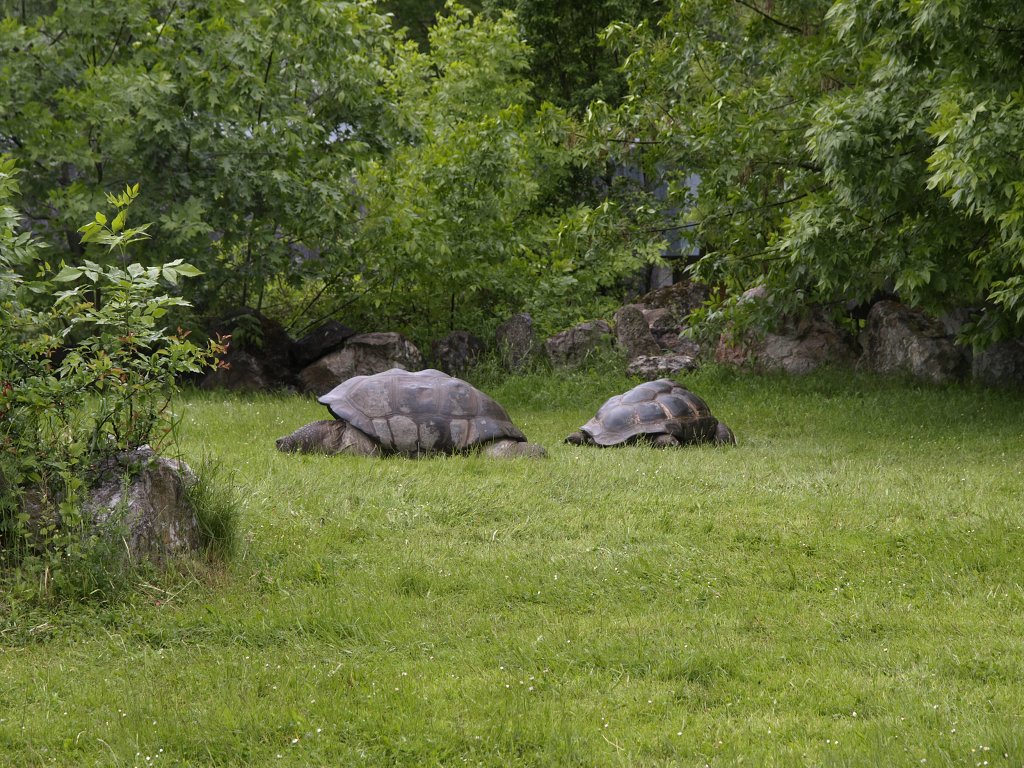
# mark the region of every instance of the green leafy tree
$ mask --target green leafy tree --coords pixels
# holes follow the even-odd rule
[[[1019,142],[1021,64],[1016,52],[1024,24],[1021,9],[1011,2],[895,3],[801,0],[720,3],[688,0],[666,15],[656,27],[610,28],[608,40],[626,55],[630,95],[614,116],[596,104],[593,126],[606,142],[645,144],[645,162],[664,171],[670,183],[666,209],[683,212],[671,226],[693,230],[705,253],[694,271],[737,292],[760,283],[772,288],[769,312],[798,311],[814,301],[841,311],[849,302],[864,302],[883,290],[934,312],[972,306],[975,315],[964,337],[980,344],[1021,332],[1024,314],[1018,193],[1019,155],[1010,149]],[[701,176],[696,200],[681,181],[691,171]]]
[[[535,93],[538,100],[551,102],[575,114],[582,114],[594,99],[616,104],[625,94],[625,80],[619,70],[623,62],[619,50],[602,46],[601,35],[610,24],[638,24],[644,21],[653,22],[665,12],[662,3],[646,0],[598,0],[583,3],[572,0],[485,0],[485,9],[491,12],[513,11],[524,38],[531,47],[529,75],[535,86]]]
[[[130,0],[112,5],[75,0],[56,3],[22,3],[30,10],[9,14],[0,24],[0,151],[9,151],[30,174],[23,185],[23,207],[36,233],[59,252],[77,259],[84,253],[76,226],[102,204],[105,189],[139,180],[149,194],[137,205],[157,236],[146,251],[156,264],[181,255],[205,270],[200,300],[260,305],[269,284],[317,263],[308,257],[330,249],[348,233],[355,217],[351,176],[355,162],[383,148],[381,115],[388,112],[378,89],[393,40],[387,19],[370,2],[214,0],[210,2],[166,2]]]
[[[399,50],[385,86],[386,98],[395,105],[404,137],[387,155],[364,163],[356,177],[364,215],[350,252],[330,285],[340,302],[364,294],[357,307],[387,324],[424,338],[452,328],[486,329],[509,313],[529,308],[545,326],[559,327],[600,307],[602,294],[652,256],[649,251],[637,251],[600,210],[583,205],[565,207],[557,202],[560,186],[570,176],[575,157],[571,148],[573,125],[564,112],[550,104],[532,105],[530,83],[525,77],[530,54],[510,13],[497,18],[474,17],[467,9],[450,5],[450,15],[440,18],[431,32],[428,53],[409,43]]]

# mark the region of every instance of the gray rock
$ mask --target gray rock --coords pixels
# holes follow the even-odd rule
[[[199,549],[204,542],[196,513],[188,497],[188,489],[198,479],[185,462],[158,457],[148,445],[135,450],[116,456],[89,494],[83,509],[98,531],[104,535],[121,537],[132,559],[161,561],[170,556]]]
[[[709,288],[704,284],[686,280],[682,280],[668,286],[654,290],[635,299],[633,303],[637,304],[649,309],[663,308],[669,310],[678,321],[683,322],[691,312],[702,305],[709,298]]]
[[[853,362],[854,356],[851,338],[822,313],[813,312],[798,321],[784,325],[780,333],[769,333],[765,335],[762,353],[762,363],[766,370],[779,370],[795,374],[807,373],[827,364],[848,364]]]
[[[433,366],[447,373],[455,375],[465,372],[477,362],[486,350],[483,340],[467,331],[453,331],[441,339],[431,343],[431,359]]]
[[[520,313],[510,318],[500,325],[495,332],[495,343],[503,364],[509,370],[515,371],[522,370],[536,353],[537,348],[532,318],[528,313]]]
[[[230,335],[229,352],[225,359],[234,367],[240,368],[237,375],[207,377],[209,381],[203,381],[206,388],[224,387],[234,389],[251,390],[262,380],[261,389],[294,386],[295,382],[291,356],[292,340],[281,324],[250,308],[242,308],[212,322],[209,326],[210,337]],[[250,360],[255,360],[260,370],[259,376],[252,375]],[[244,360],[239,356],[244,353],[250,357]]]
[[[422,369],[424,364],[422,355],[416,346],[400,334],[392,332],[359,334],[349,338],[342,349],[327,355],[302,370],[299,376],[303,391],[317,395],[326,393],[342,382],[356,375],[371,375],[395,368],[414,371]]]
[[[644,356],[639,356],[631,360],[626,371],[631,375],[637,376],[649,381],[667,377],[683,372],[689,372],[697,369],[699,365],[694,357],[683,355],[668,354],[670,355]]]
[[[961,378],[966,368],[965,352],[956,346],[940,322],[919,310],[909,308],[897,302],[886,300],[873,305],[868,316],[865,337],[864,362],[869,369],[882,374],[907,373],[917,378],[936,383],[941,383]]]
[[[972,363],[972,377],[977,381],[987,386],[1013,388],[1020,388],[1024,383],[1024,339],[1013,339],[999,342],[975,354]]]
[[[264,391],[271,388],[271,383],[260,360],[252,354],[243,350],[231,348],[223,358],[220,366],[209,373],[200,381],[199,387],[206,390],[217,389],[246,392]]]
[[[615,314],[614,319],[616,339],[628,358],[632,359],[641,356],[657,356],[661,350],[651,331],[648,321],[641,307],[634,304],[622,306]]]
[[[686,326],[678,321],[669,309],[665,308],[642,309],[651,333],[661,351],[696,358],[700,356],[701,348],[699,344],[683,335]]]
[[[738,300],[738,304],[747,304],[765,300],[768,296],[768,291],[766,285],[760,284],[743,292]]]
[[[291,358],[295,366],[300,369],[306,367],[327,354],[341,348],[349,338],[356,335],[356,331],[335,320],[328,320],[293,343],[290,350]]]
[[[854,358],[852,340],[819,310],[812,310],[807,316],[798,319],[786,318],[774,332],[750,331],[738,338],[730,332],[722,333],[715,354],[715,361],[723,364],[769,371],[778,370],[793,374],[805,374],[827,364],[850,364]]]
[[[586,360],[586,358],[602,347],[606,348],[610,347],[613,339],[611,328],[608,323],[602,320],[595,320],[582,323],[552,336],[546,340],[545,346],[548,357],[553,365],[566,367],[578,365]]]

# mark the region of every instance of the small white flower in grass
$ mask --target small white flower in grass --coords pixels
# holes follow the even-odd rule
[[[292,739],[291,742],[293,745],[299,743],[299,738],[296,737]]]

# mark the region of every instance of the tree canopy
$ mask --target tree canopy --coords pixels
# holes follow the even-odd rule
[[[701,248],[691,271],[732,297],[757,284],[770,288],[769,312],[798,312],[814,302],[839,313],[884,293],[937,312],[967,310],[964,339],[984,344],[1024,330],[1024,241],[1020,139],[1023,9],[1008,0],[884,3],[862,0],[686,0],[669,4],[608,0],[583,6],[556,0],[481,0],[474,9],[428,0],[178,1],[132,0],[112,6],[62,1],[5,3],[0,30],[0,151],[14,156],[22,170],[20,204],[35,235],[71,261],[83,255],[77,224],[102,205],[105,192],[140,182],[136,216],[157,233],[144,256],[153,264],[184,257],[208,274],[193,296],[200,309],[245,304],[274,311],[298,329],[329,313],[426,336],[454,326],[485,330],[497,314],[529,309],[551,330],[600,312],[622,298],[629,276],[681,232]],[[665,184],[657,195],[625,179],[622,168],[636,168]]]
[[[760,283],[772,288],[772,311],[797,310],[812,301],[837,308],[886,292],[938,313],[965,307],[972,313],[964,335],[979,344],[1020,333],[1024,317],[1020,215],[1020,58],[1016,55],[1024,30],[1024,10],[1011,2],[879,3],[862,0],[717,3],[710,0],[687,0],[656,25],[610,30],[612,44],[628,54],[629,101],[600,126],[615,136],[650,143],[649,162],[662,167],[671,183],[667,207],[689,211],[676,225],[693,229],[705,252],[695,272],[739,291]],[[702,176],[696,200],[679,179],[693,170]]]

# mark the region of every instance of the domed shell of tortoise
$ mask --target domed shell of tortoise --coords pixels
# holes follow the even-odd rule
[[[431,368],[415,372],[394,368],[378,374],[351,377],[317,400],[327,406],[333,416],[354,426],[379,443],[384,451],[408,454],[461,451],[492,440],[506,439],[526,441],[524,434],[513,425],[506,411],[496,401],[466,382]]]
[[[579,428],[600,446],[616,445],[643,435],[670,434],[684,443],[709,441],[714,438],[718,422],[702,399],[670,379],[661,379],[641,384],[622,394],[611,397],[600,407],[595,417]]]

